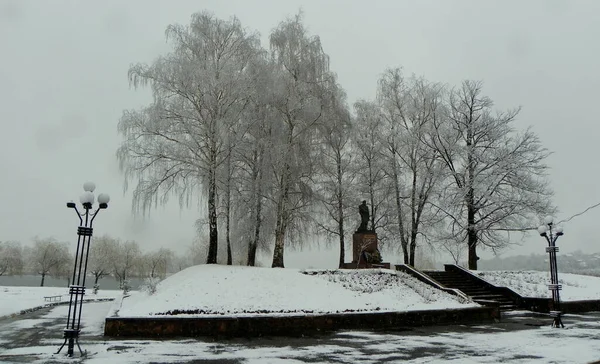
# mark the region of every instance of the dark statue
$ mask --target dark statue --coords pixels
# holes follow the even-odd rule
[[[361,222],[359,227],[357,231],[359,232],[363,232],[368,231],[367,228],[368,223],[370,214],[369,213],[369,209],[366,203],[366,200],[363,200],[361,204],[359,206],[359,211],[361,219]]]

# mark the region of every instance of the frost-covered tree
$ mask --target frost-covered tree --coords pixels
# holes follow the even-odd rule
[[[185,253],[181,254],[176,254],[173,259],[170,260],[169,263],[167,270],[168,273],[176,273],[193,265],[192,258],[189,254]]]
[[[354,105],[356,115],[353,145],[356,155],[356,162],[357,190],[370,207],[370,227],[378,233],[378,240],[387,240],[386,231],[390,226],[392,216],[391,201],[391,190],[388,181],[387,169],[384,156],[384,146],[382,140],[384,133],[384,125],[383,116],[379,107],[375,102],[359,100]],[[359,205],[360,199],[356,198],[355,206]]]
[[[273,177],[270,169],[272,153],[270,147],[273,143],[272,130],[277,115],[270,104],[272,100],[272,93],[266,91],[274,89],[274,85],[278,79],[274,72],[276,68],[274,63],[268,61],[267,57],[261,57],[260,62],[256,62],[249,70],[253,74],[254,86],[250,101],[250,106],[245,110],[244,119],[247,124],[247,129],[241,142],[235,153],[235,162],[237,166],[235,203],[236,203],[234,228],[237,238],[247,242],[247,254],[246,265],[255,266],[257,250],[266,240],[267,235],[264,231],[269,231],[273,214],[268,211],[265,207],[267,197],[271,196]]]
[[[24,266],[23,251],[21,244],[19,242],[9,241],[4,242],[0,242],[0,276],[5,275],[14,275],[21,274]]]
[[[316,170],[316,196],[320,204],[317,208],[320,213],[316,214],[314,222],[319,230],[338,239],[340,252],[339,257],[339,267],[342,268],[345,262],[345,253],[346,237],[350,223],[349,216],[351,209],[355,208],[352,188],[355,178],[351,146],[352,120],[346,101],[344,92],[336,83],[332,83],[324,96],[323,122],[319,125],[319,136],[320,142]]]
[[[112,254],[117,248],[118,244],[117,240],[107,235],[92,238],[92,241],[88,261],[88,270],[94,278],[94,285],[98,284],[99,279],[109,275],[111,272],[113,265],[112,259],[114,258]]]
[[[525,231],[538,216],[554,211],[551,201],[552,192],[548,186],[545,159],[550,153],[541,145],[539,138],[529,129],[519,132],[512,126],[521,109],[494,112],[492,99],[482,94],[482,82],[464,81],[461,86],[453,89],[449,93],[447,103],[448,110],[446,118],[435,121],[433,135],[429,142],[439,153],[448,174],[442,196],[444,202],[439,209],[445,214],[449,224],[449,239],[465,242],[468,249],[468,269],[477,269],[477,247],[483,246],[495,249],[505,246],[508,242],[508,231]]]
[[[142,265],[143,275],[148,277],[153,278],[159,277],[163,279],[166,277],[168,267],[175,256],[174,252],[172,250],[165,248],[161,248],[157,250],[147,253],[142,256]]]
[[[313,173],[311,154],[317,130],[322,114],[322,85],[330,81],[329,59],[322,49],[321,42],[317,36],[309,36],[302,22],[302,16],[299,14],[283,22],[270,34],[270,51],[276,66],[273,73],[277,78],[274,89],[270,90],[272,98],[270,104],[276,114],[276,121],[270,131],[270,152],[273,156],[270,167],[275,181],[271,200],[276,214],[275,239],[272,267],[284,267],[284,247],[291,228],[300,226],[311,201],[312,192],[309,181]]]
[[[128,110],[124,112],[119,124],[119,131],[124,138],[118,153],[121,167],[125,174],[125,186],[132,179],[137,181],[133,202],[134,211],[146,211],[158,203],[166,203],[171,195],[177,195],[181,205],[188,202],[192,195],[201,192],[206,196],[209,228],[209,241],[206,263],[216,263],[218,246],[217,195],[219,170],[227,159],[230,151],[225,141],[232,130],[237,128],[241,114],[247,105],[252,84],[246,76],[248,66],[256,55],[259,42],[258,36],[248,33],[236,18],[221,20],[208,13],[193,14],[189,26],[170,25],[165,33],[173,48],[171,52],[155,60],[151,65],[137,64],[129,69],[129,81],[135,87],[150,86],[153,94],[153,103],[139,110]]]
[[[436,119],[441,118],[443,113],[443,85],[429,83],[425,79],[413,77],[407,80],[403,77],[401,69],[388,69],[379,81],[378,101],[382,111],[385,132],[382,140],[389,165],[388,173],[393,190],[395,214],[405,264],[415,265],[415,253],[419,235],[423,236],[423,228],[431,228],[434,222],[439,219],[431,214],[433,210],[429,204],[435,187],[442,181],[441,161],[437,150],[428,146],[425,140]]]
[[[59,242],[53,238],[36,238],[34,240],[34,247],[29,251],[29,255],[27,259],[31,270],[41,276],[40,286],[44,286],[46,275],[59,275],[68,270],[72,259],[70,255],[67,243]]]
[[[118,241],[117,245],[114,245],[111,252],[112,272],[116,280],[118,280],[121,288],[128,281],[135,271],[140,269],[142,253],[137,242],[133,241],[128,241],[124,242]]]

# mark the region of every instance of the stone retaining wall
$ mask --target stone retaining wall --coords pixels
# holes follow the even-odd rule
[[[107,317],[105,323],[105,336],[121,337],[175,337],[213,336],[234,337],[277,336],[298,336],[315,334],[338,330],[361,329],[369,330],[388,329],[436,325],[445,325],[493,322],[501,317],[498,308],[488,307],[470,307],[461,309],[433,310],[398,312],[355,313],[320,315],[232,317],[185,317],[181,316],[136,318],[132,317]]]
[[[561,311],[566,314],[571,313],[580,313],[596,311],[600,311],[600,300],[580,300],[578,301],[561,301]],[[554,309],[552,299],[548,298],[521,297],[520,308],[526,309],[534,312],[547,313]]]

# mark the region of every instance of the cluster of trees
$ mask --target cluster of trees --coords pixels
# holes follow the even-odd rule
[[[179,271],[194,264],[198,263],[199,256],[198,249],[193,246],[184,254],[179,256],[169,249],[163,248],[143,253],[136,241],[123,241],[105,235],[93,238],[89,254],[87,271],[95,286],[102,277],[112,276],[122,284],[129,279],[135,277],[144,277],[164,279],[167,274]],[[0,242],[0,275],[13,275],[32,274],[41,276],[40,286],[44,286],[45,278],[49,276],[71,280],[74,263],[74,252],[70,252],[68,244],[51,238],[35,238],[32,246],[27,245],[23,246],[18,242]]]
[[[317,231],[335,237],[340,246],[339,265],[343,265],[346,242],[358,224],[356,207],[363,198],[371,207],[370,224],[387,247],[402,250],[405,263],[414,265],[417,244],[428,243],[457,254],[467,251],[469,268],[477,269],[477,248],[483,246],[498,249],[508,243],[509,233],[528,231],[531,220],[552,211],[544,161],[548,153],[531,130],[518,131],[512,126],[520,110],[496,111],[490,98],[483,94],[481,81],[465,81],[455,88],[414,76],[406,77],[400,68],[387,69],[378,81],[375,100],[360,100],[350,106],[318,38],[308,33],[299,14],[280,23],[270,34],[268,48],[261,46],[258,35],[243,28],[238,19],[221,20],[205,12],[192,15],[189,26],[170,25],[165,32],[173,50],[149,64],[134,64],[129,71],[129,81],[135,87],[151,86],[154,101],[139,110],[125,110],[117,128],[124,139],[117,153],[127,184],[133,181],[133,210],[143,214],[175,197],[186,207],[198,196],[205,202],[207,217],[199,220],[200,227],[208,227],[207,263],[216,263],[219,242],[226,245],[228,265],[244,256],[244,264],[255,265],[257,249],[273,250],[272,267],[284,267],[284,247],[303,242],[299,234]]]
[[[0,242],[0,275],[20,275],[24,273],[31,273],[42,276],[40,285],[43,286],[45,281],[46,276],[63,277],[67,277],[70,270],[72,270],[72,263],[74,258],[69,252],[68,245],[51,238],[41,239],[36,237],[33,242],[33,246],[23,246],[18,242],[12,241],[4,242]]]

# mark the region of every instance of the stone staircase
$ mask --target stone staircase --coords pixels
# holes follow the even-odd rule
[[[449,288],[458,289],[475,301],[480,304],[490,306],[498,306],[501,311],[507,311],[517,309],[517,303],[509,296],[503,294],[486,285],[474,278],[469,277],[455,271],[421,271],[425,274],[445,287]]]

